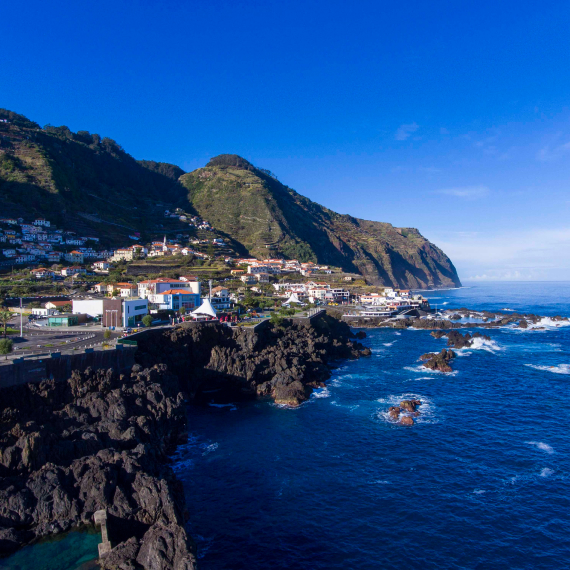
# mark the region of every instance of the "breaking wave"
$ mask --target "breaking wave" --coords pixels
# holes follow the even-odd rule
[[[414,418],[415,423],[420,424],[429,424],[438,423],[436,416],[435,406],[429,398],[416,393],[404,393],[399,395],[395,394],[388,395],[384,398],[379,398],[375,401],[385,405],[381,409],[377,410],[375,416],[379,419],[391,424],[397,424],[398,422],[392,419],[389,415],[388,408],[391,406],[398,406],[402,400],[409,400],[416,399],[421,401],[422,403],[417,410],[421,414]],[[401,416],[407,416],[412,415],[408,412],[402,411]]]
[[[458,371],[456,370],[449,372],[442,372],[438,370],[433,370],[426,367],[420,364],[416,366],[407,366],[403,369],[416,373],[440,374],[443,374],[447,376],[453,376],[457,375]]]
[[[525,443],[529,445],[535,446],[536,448],[541,450],[544,451],[549,454],[553,454],[554,453],[554,449],[549,445],[543,442],[531,441],[526,441]]]
[[[552,372],[553,373],[566,375],[570,374],[570,364],[560,364],[556,366],[537,365],[533,364],[525,364],[525,366],[533,368],[537,370]]]
[[[318,388],[313,390],[310,397],[313,398],[327,398],[331,396],[330,390],[326,387],[322,387],[324,388]]]
[[[497,342],[493,340],[489,340],[477,337],[472,340],[471,346],[467,347],[466,346],[466,350],[485,350],[494,353],[498,351],[503,350],[497,343]],[[465,350],[464,348],[459,350]]]

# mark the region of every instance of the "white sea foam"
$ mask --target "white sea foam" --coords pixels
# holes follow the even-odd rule
[[[529,364],[525,364],[525,366],[533,368],[537,370],[546,371],[557,374],[561,374],[566,375],[570,374],[570,364],[560,364],[556,366],[552,366]]]
[[[524,331],[530,331],[542,328],[550,330],[563,327],[570,326],[570,320],[560,321],[555,321],[549,317],[543,317],[536,323],[528,323],[528,329],[518,329]]]
[[[237,409],[236,405],[232,403],[225,404],[209,403],[208,405],[212,407],[219,408],[224,408],[229,407],[231,411],[236,411]]]
[[[404,393],[399,395],[395,394],[388,395],[384,398],[378,398],[377,401],[385,406],[378,410],[374,416],[379,419],[391,424],[398,423],[391,418],[388,411],[388,407],[393,406],[398,406],[402,400],[410,400],[417,399],[423,403],[416,409],[421,414],[413,419],[418,424],[430,424],[438,422],[435,413],[435,406],[431,400],[426,397],[416,393]],[[408,416],[412,414],[402,411],[401,416]]]
[[[480,495],[485,494],[486,492],[485,490],[475,489],[473,492],[473,494]]]
[[[396,340],[388,343],[383,343],[383,345],[387,347],[391,347],[395,342],[397,342]]]
[[[448,373],[442,372],[438,370],[434,370],[427,368],[422,365],[416,366],[407,366],[403,369],[416,373],[440,374],[444,374],[447,376],[454,376],[458,374],[456,370]]]
[[[504,311],[513,312],[516,310],[508,308],[504,308],[500,310]]]
[[[311,398],[328,398],[332,395],[327,387],[322,387],[324,388],[318,388],[313,390],[311,394]]]
[[[215,443],[209,444],[201,444],[201,449],[203,449],[202,455],[204,456],[218,449],[219,445],[216,441]]]
[[[525,443],[529,445],[535,446],[536,448],[541,450],[549,454],[553,454],[554,453],[554,449],[549,445],[543,442],[531,441],[526,441]]]
[[[394,334],[398,336],[402,335],[401,334],[401,332],[395,332]]]
[[[471,345],[465,349],[459,349],[462,350],[485,350],[494,353],[503,349],[498,345],[496,341],[492,340],[488,340],[480,337],[474,337],[472,341]]]
[[[554,470],[549,468],[543,468],[540,473],[540,476],[545,478],[551,476],[553,473],[554,475]]]

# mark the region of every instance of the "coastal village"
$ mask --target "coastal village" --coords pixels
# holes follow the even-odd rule
[[[394,317],[400,315],[424,315],[430,312],[429,302],[419,294],[388,287],[368,287],[360,275],[343,273],[340,269],[294,259],[272,258],[263,260],[239,257],[227,249],[224,238],[212,237],[208,239],[179,234],[173,239],[154,240],[147,244],[139,243],[141,234],[128,236],[135,243],[114,249],[99,247],[99,238],[57,228],[48,219],[38,218],[31,220],[4,218],[0,220],[0,240],[3,258],[0,267],[6,273],[20,265],[20,274],[29,272],[27,279],[46,286],[45,296],[49,295],[49,286],[69,296],[64,300],[50,300],[45,303],[33,303],[29,319],[37,326],[75,326],[95,320],[105,327],[128,329],[145,326],[142,319],[151,314],[153,324],[186,320],[219,319],[232,324],[249,317],[269,317],[269,310],[281,309],[294,312],[319,307],[339,307],[347,318]],[[148,280],[128,273],[128,265],[144,262],[176,260],[193,260],[171,276],[150,274]],[[214,234],[214,228],[205,220],[184,213],[165,210],[165,217],[174,217],[194,228]],[[204,262],[217,264],[211,275],[197,274]],[[16,291],[6,290],[5,297],[32,297]],[[157,271],[152,265],[148,273]]]

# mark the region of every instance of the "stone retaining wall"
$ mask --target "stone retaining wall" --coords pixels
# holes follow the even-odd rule
[[[135,363],[134,356],[136,349],[125,346],[117,349],[95,351],[91,349],[75,354],[67,354],[63,355],[56,353],[52,356],[48,356],[35,359],[14,359],[11,363],[0,366],[0,388],[18,385],[33,382],[39,382],[46,379],[54,379],[58,381],[65,381],[70,377],[73,370],[84,370],[90,367],[94,369],[103,368],[114,368],[118,370],[132,367]]]

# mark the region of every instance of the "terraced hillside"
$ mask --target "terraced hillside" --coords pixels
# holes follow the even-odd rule
[[[452,262],[441,250],[427,240],[415,228],[397,228],[388,223],[369,221],[338,214],[304,197],[281,183],[269,172],[256,168],[243,158],[235,155],[220,155],[209,162],[205,167],[183,175],[179,180],[189,191],[188,198],[197,212],[215,226],[243,244],[252,255],[262,258],[279,253],[288,257],[315,261],[341,267],[346,271],[362,273],[371,283],[414,288],[423,288],[431,286],[459,286],[460,282]]]

